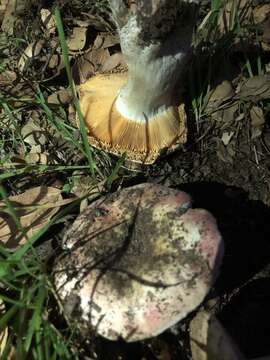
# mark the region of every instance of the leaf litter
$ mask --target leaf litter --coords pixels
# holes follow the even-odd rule
[[[71,199],[63,199],[60,189],[52,187],[41,186],[39,187],[31,188],[22,193],[22,194],[11,196],[7,199],[9,203],[14,209],[20,224],[21,230],[17,225],[10,214],[5,202],[0,202],[0,243],[5,245],[9,248],[13,250],[26,243],[28,239],[32,236],[47,223],[59,211],[60,207],[71,202]],[[23,229],[25,233],[23,233],[21,229]]]
[[[236,38],[232,48],[233,60],[238,68],[238,74],[229,77],[221,71],[220,81],[216,77],[206,96],[205,106],[201,110],[202,116],[194,148],[187,148],[181,156],[173,155],[148,171],[146,175],[149,181],[157,181],[170,186],[178,186],[183,183],[217,182],[229,186],[225,190],[233,208],[235,199],[242,196],[242,190],[247,192],[251,201],[260,201],[265,205],[270,206],[269,188],[270,168],[270,138],[269,109],[266,105],[270,97],[270,80],[266,65],[264,70],[256,71],[252,74],[239,70],[239,54],[245,34]],[[0,71],[0,86],[4,88],[10,104],[21,111],[18,122],[26,151],[18,150],[15,155],[24,163],[48,165],[53,157],[55,165],[80,162],[80,154],[77,159],[65,138],[60,140],[54,128],[47,124],[41,111],[37,111],[28,105],[35,102],[38,85],[43,87],[46,102],[53,111],[65,111],[70,126],[74,126],[68,113],[72,99],[67,83],[63,79],[65,71],[51,8],[40,8],[38,15],[41,26],[37,37],[31,34],[16,51],[12,49],[4,51],[14,51],[9,55],[12,61]],[[74,79],[77,84],[82,83],[90,77],[98,73],[125,72],[127,68],[120,49],[119,39],[110,19],[96,13],[76,10],[75,16],[62,14],[66,25],[69,54]],[[21,224],[26,230],[26,236],[20,233],[6,209],[6,205],[1,201],[0,241],[15,250],[55,215],[63,205],[69,203],[71,199],[63,199],[60,189],[45,185],[34,187],[30,176],[26,182],[14,181],[13,186],[20,195],[11,195],[8,199],[14,206]],[[269,56],[269,20],[270,8],[269,4],[250,5],[250,1],[242,0],[237,2],[237,10],[233,7],[235,2],[229,0],[219,19],[219,29],[216,35],[220,39],[235,26],[236,14],[245,26],[252,24],[258,26],[260,37],[251,36],[247,39],[252,45],[248,50],[248,56],[254,56],[260,46],[264,56]],[[11,1],[0,0],[0,20],[2,32],[9,36],[16,35],[26,20],[24,15],[37,5],[36,1],[17,1],[18,7],[15,12]],[[179,346],[163,338],[158,338],[136,350],[147,358],[158,355],[160,359],[177,359],[182,351]],[[75,183],[70,188],[70,194],[84,196],[93,185],[93,179],[83,172],[74,172]],[[189,320],[178,327],[176,338],[184,342],[189,328]],[[114,348],[114,352],[120,351],[122,358],[127,359],[128,350]],[[224,214],[221,226],[225,228],[228,214]],[[126,179],[120,179],[116,186],[121,187]],[[190,353],[186,350],[183,359],[190,359]],[[212,17],[207,15],[204,25]],[[229,302],[220,300],[222,306]],[[35,110],[35,121],[31,120]],[[28,183],[27,190],[22,189]],[[206,27],[200,26],[204,32]],[[88,204],[82,203],[81,208]]]

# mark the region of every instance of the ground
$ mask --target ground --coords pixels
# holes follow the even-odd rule
[[[8,1],[0,0],[0,20],[2,28],[0,35],[0,155],[0,196],[3,200],[0,204],[0,267],[1,285],[0,297],[5,307],[0,322],[0,330],[8,334],[3,342],[6,347],[3,358],[36,359],[160,359],[164,360],[191,359],[189,340],[189,324],[196,311],[172,330],[154,339],[132,344],[108,341],[98,337],[83,340],[65,317],[54,293],[50,275],[53,264],[62,250],[60,244],[63,233],[88,203],[102,194],[143,182],[154,182],[186,191],[192,196],[195,207],[207,209],[215,216],[225,243],[225,256],[217,283],[202,306],[215,313],[248,359],[270,354],[270,289],[270,100],[270,44],[269,31],[270,7],[268,1],[224,1],[202,1],[194,44],[194,51],[186,77],[183,98],[187,115],[188,139],[185,145],[171,154],[160,158],[155,164],[144,168],[132,168],[122,160],[99,151],[91,151],[76,125],[72,103],[71,74],[77,84],[96,73],[126,71],[126,66],[121,56],[119,43],[106,1],[42,1],[19,1],[16,12]],[[60,10],[63,26],[63,35],[60,28],[56,5]],[[42,212],[40,204],[48,203],[53,210]],[[27,192],[25,199],[19,196]],[[34,227],[38,233],[32,233]]]

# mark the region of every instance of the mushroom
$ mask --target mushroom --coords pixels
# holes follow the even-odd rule
[[[89,136],[90,143],[95,147],[100,148],[117,155],[125,155],[127,159],[135,162],[147,164],[153,163],[161,152],[174,149],[177,145],[186,142],[186,117],[183,105],[180,101],[180,93],[183,87],[179,82],[186,69],[186,64],[191,52],[191,44],[193,28],[196,17],[195,0],[138,0],[134,1],[110,0],[111,10],[119,32],[121,47],[125,60],[128,66],[128,74],[116,73],[95,76],[80,86],[80,101],[81,109]]]
[[[79,323],[83,333],[89,334],[93,330],[104,337],[113,340],[121,338],[128,342],[141,340],[158,335],[184,318],[201,303],[211,288],[217,276],[223,253],[223,243],[214,218],[210,213],[202,209],[192,209],[189,194],[160,185],[147,183],[134,186],[106,196],[94,202],[80,214],[66,234],[63,242],[66,250],[54,268],[54,278],[56,289],[68,315]]]

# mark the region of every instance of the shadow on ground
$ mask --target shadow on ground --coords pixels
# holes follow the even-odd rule
[[[230,187],[216,183],[201,182],[186,185],[182,185],[178,188],[185,191],[191,195],[194,201],[194,207],[204,208],[208,210],[216,217],[219,229],[223,237],[225,244],[225,255],[222,270],[217,285],[217,289],[219,293],[230,291],[237,287],[243,286],[250,278],[263,269],[270,261],[270,209],[260,201],[248,200],[248,194],[241,189],[234,187]]]
[[[222,322],[247,357],[251,358],[270,354],[270,249],[270,209],[261,202],[248,199],[248,194],[241,189],[234,187],[230,187],[216,183],[209,183],[204,182],[182,185],[178,188],[186,191],[194,198],[194,207],[201,207],[210,211],[216,218],[225,243],[225,255],[220,275],[216,284],[217,295],[221,297],[225,295],[226,301],[222,306],[222,311],[218,314]]]

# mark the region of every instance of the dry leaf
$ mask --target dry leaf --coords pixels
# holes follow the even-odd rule
[[[47,138],[46,133],[38,124],[36,120],[37,119],[39,115],[37,112],[33,111],[30,118],[29,119],[26,123],[21,129],[21,134],[23,138],[24,142],[25,142],[33,146],[35,145],[39,145],[44,146],[47,141]]]
[[[236,112],[237,112],[239,108],[239,104],[236,102],[232,104],[229,106],[223,109],[223,115],[222,119],[224,123],[225,121],[227,125],[228,124],[234,123],[235,118],[236,116]]]
[[[46,30],[49,35],[54,34],[56,31],[56,25],[54,19],[50,10],[45,8],[43,8],[40,10],[41,20]]]
[[[1,28],[2,31],[9,35],[13,35],[14,33],[14,26],[17,20],[24,15],[30,7],[31,5],[35,0],[21,0],[11,1],[1,0],[2,6],[3,6],[2,11],[4,11],[3,19],[2,23]]]
[[[110,57],[110,55],[108,49],[105,49],[102,48],[98,49],[94,49],[89,51],[82,56],[78,58],[76,64],[74,65],[72,70],[75,83],[77,84],[81,84],[83,83],[101,69],[104,64]]]
[[[22,226],[25,230],[29,238],[45,225],[46,225],[51,218],[56,214],[61,206],[71,201],[72,200],[63,200],[61,192],[58,188],[42,186],[39,186],[28,190],[21,194],[9,197],[8,199],[11,205],[15,210]],[[2,201],[0,204],[0,242],[8,247],[8,248],[15,249],[20,245],[24,244],[28,239],[18,230],[14,221],[7,211],[6,204]]]
[[[13,97],[17,99],[13,101],[12,102],[12,106],[16,108],[21,108],[23,103],[24,105],[25,103],[25,99],[30,102],[32,101],[34,104],[36,97],[36,91],[33,86],[29,86],[29,84],[22,80],[20,82],[16,82],[7,88],[9,89],[10,95],[15,96]],[[22,115],[22,111],[18,111],[17,117]]]
[[[104,42],[104,36],[103,36],[99,34],[99,35],[96,36],[93,46],[93,49],[100,49],[102,46]]]
[[[251,130],[251,138],[252,140],[257,138],[261,136],[262,132],[262,129],[258,127],[252,127]]]
[[[251,125],[254,127],[261,127],[265,122],[264,114],[262,108],[261,108],[257,106],[252,106],[251,110],[250,111]]]
[[[254,21],[255,24],[259,24],[262,28],[263,32],[261,42],[262,49],[265,51],[269,51],[270,49],[270,4],[263,4],[255,7],[253,11],[253,15]]]
[[[264,4],[262,5],[256,6],[253,11],[253,16],[255,24],[259,24],[264,22],[267,18],[270,13],[270,4]]]
[[[105,49],[111,47],[112,47],[119,44],[120,42],[119,36],[117,35],[113,35],[107,34],[104,36],[103,47]]]
[[[269,52],[270,50],[270,40],[268,43],[264,42],[261,43],[263,51],[265,51]]]
[[[100,48],[102,49],[95,49],[87,53],[85,57],[84,58],[85,61],[94,64],[94,66],[95,72],[102,68],[103,64],[110,58],[110,55],[108,49]]]
[[[87,198],[86,198],[82,200],[80,204],[80,213],[82,213],[88,206],[89,205],[88,200]]]
[[[123,58],[123,57],[122,53],[118,52],[110,56],[104,63],[101,68],[101,72],[107,73],[112,71],[112,70],[116,68],[120,65],[124,65],[126,64]]]
[[[192,356],[193,360],[244,360],[245,358],[241,353],[237,346],[225,330],[217,318],[209,313],[205,311],[199,311],[190,324],[190,341]]]
[[[112,47],[116,45],[120,44],[120,40],[118,35],[105,34],[105,35],[98,34],[94,42],[93,47],[94,49],[98,49],[102,47],[105,49],[108,48]]]
[[[0,73],[0,85],[7,85],[11,84],[16,80],[17,76],[15,72],[8,70],[6,70]]]
[[[43,40],[39,40],[32,43],[27,46],[19,60],[18,64],[18,68],[22,73],[26,67],[29,61],[34,59],[34,58],[38,57],[44,45],[45,41]]]
[[[125,62],[121,53],[119,52],[115,53],[110,56],[109,47],[116,46],[114,45],[119,44],[119,37],[114,35],[99,35],[95,39],[92,49],[91,49],[77,59],[75,64],[72,69],[73,73],[74,80],[76,84],[82,84],[92,76],[98,72],[105,73],[110,72],[122,64],[125,68]]]
[[[217,121],[221,121],[222,122],[227,124],[225,125],[229,125],[233,123],[234,123],[236,115],[237,110],[238,112],[239,104],[236,102],[233,103],[229,106],[225,107],[219,110],[214,112],[211,116],[213,120]]]
[[[8,329],[6,326],[0,333],[0,358],[3,353],[5,349],[7,343],[8,335]],[[5,313],[5,307],[4,303],[1,298],[0,301],[0,317],[2,317]]]
[[[91,199],[105,191],[105,185],[106,181],[103,180],[97,183],[96,182],[91,176],[85,175],[85,173],[79,170],[75,170],[72,174],[72,185],[71,192],[77,196],[75,197],[84,197],[88,193]]]
[[[95,14],[83,13],[83,14],[87,16],[88,19],[86,20],[89,22],[89,26],[94,27],[96,30],[101,31],[112,31],[114,30],[110,23],[105,20],[102,16],[99,16],[96,12]],[[74,19],[73,21],[75,21]]]
[[[55,105],[65,105],[71,103],[72,99],[72,93],[70,89],[63,88],[61,89],[50,95],[49,95],[47,100],[48,102],[48,104]]]
[[[223,131],[222,137],[221,139],[224,145],[227,146],[230,142],[234,134],[234,131],[225,131],[224,133]]]
[[[1,331],[0,336],[0,356],[2,355],[5,349],[7,343],[8,335],[8,328],[6,327]]]
[[[56,54],[52,55],[49,61],[48,66],[51,69],[53,69],[59,66],[61,62],[61,56],[59,54]]]
[[[233,164],[233,158],[228,150],[229,150],[229,148],[224,146],[225,145],[221,142],[218,142],[217,145],[216,153],[219,159],[225,163],[228,163]]]
[[[89,20],[84,20],[73,18],[72,20],[74,25],[77,25],[79,27],[89,27],[91,25],[91,21]]]
[[[223,80],[222,83],[216,86],[215,89],[212,90],[207,107],[211,107],[210,108],[219,106],[220,104],[233,97],[234,95],[234,91],[231,82],[227,80]]]
[[[237,90],[237,94],[236,98],[257,100],[255,101],[257,101],[270,98],[270,74],[263,74],[265,75],[261,75],[255,76],[246,80],[242,82]]]
[[[40,164],[47,165],[49,161],[49,156],[47,154],[36,152],[30,152],[25,156],[25,160],[27,164]]]
[[[262,46],[263,50],[268,51],[270,50],[270,17],[268,14],[268,17],[266,21],[264,22],[263,27],[262,44]]]
[[[72,34],[69,39],[68,37],[67,44],[70,51],[78,51],[83,49],[86,43],[86,36],[87,28],[83,27],[74,27],[72,33]]]
[[[0,26],[2,22],[5,14],[8,3],[9,0],[1,0],[0,3]]]

